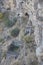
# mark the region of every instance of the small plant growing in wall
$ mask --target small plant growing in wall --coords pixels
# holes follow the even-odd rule
[[[1,38],[0,37],[0,42],[3,42],[5,40]]]
[[[17,17],[14,17],[13,22],[14,20],[14,25],[17,21]]]
[[[19,49],[19,47],[14,45],[15,44],[11,44],[8,49],[10,51],[14,51]]]
[[[11,36],[16,37],[19,35],[20,29],[18,28],[16,28],[11,31]]]
[[[5,21],[5,26],[10,27],[14,26],[13,25],[13,22],[8,19]]]
[[[17,21],[17,17],[14,17],[13,21],[11,21],[9,17],[9,13],[7,12],[5,12],[4,15],[3,20],[6,27],[12,27],[14,24],[15,26],[15,24]]]
[[[3,13],[0,12],[0,19],[4,18],[3,17]]]
[[[24,39],[26,43],[30,43],[34,41],[32,36],[24,36]]]

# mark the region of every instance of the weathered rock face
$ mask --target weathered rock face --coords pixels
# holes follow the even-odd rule
[[[43,46],[43,12],[42,14],[43,8],[43,0],[36,0],[35,6],[36,14],[37,25],[36,29],[37,27],[36,31],[37,35],[36,33],[36,39],[37,37],[36,42],[37,40],[36,44],[39,46],[36,48],[36,54],[38,58],[39,63],[41,63],[41,65],[43,64],[42,62],[43,62],[41,59],[43,59],[40,57],[43,57],[43,50],[42,52]],[[37,29],[38,29],[39,30],[37,30]],[[38,34],[37,32],[38,31]],[[38,38],[39,38],[39,39],[38,40]]]
[[[15,21],[15,18],[14,17],[17,17],[17,19],[15,25],[14,25],[11,28],[4,25],[4,27],[3,27],[3,32],[2,32],[2,35],[0,34],[0,36],[3,36],[4,40],[3,39],[1,40],[2,41],[1,44],[2,46],[0,47],[1,48],[2,53],[0,51],[1,55],[0,56],[1,56],[1,62],[0,63],[1,65],[28,65],[31,64],[31,62],[33,62],[35,58],[35,60],[37,59],[35,57],[37,56],[35,55],[35,51],[34,51],[34,42],[31,42],[31,38],[30,38],[30,41],[31,43],[27,43],[24,41],[24,39],[23,39],[24,37],[22,38],[22,34],[24,36],[24,29],[29,30],[29,35],[33,37],[34,33],[32,33],[32,21],[31,21],[32,20],[32,15],[34,10],[32,6],[33,6],[33,1],[28,0],[27,2],[26,0],[15,0],[13,1],[13,0],[5,0],[3,1],[4,5],[3,6],[5,9],[4,9],[5,11],[3,12],[5,14],[5,12],[7,12],[7,15],[5,16],[5,18],[7,17],[7,19],[5,19],[1,22],[4,23],[7,22],[8,23],[8,26],[10,23],[8,23],[9,22],[11,21],[11,22],[14,22]],[[20,29],[20,32],[19,34],[18,37],[15,38],[15,37],[11,36],[10,32],[11,32],[13,29],[15,29],[15,27],[18,27]],[[22,43],[21,42],[18,42],[16,41],[16,44],[15,44],[16,46],[11,45],[11,43],[13,40],[15,41],[16,40],[22,41]],[[10,18],[10,21],[9,21],[9,18]],[[11,19],[14,19],[14,20],[11,20]],[[18,46],[19,46],[19,49],[18,49]],[[9,46],[10,48],[8,49]],[[3,22],[4,20],[5,22]],[[29,28],[27,29],[27,27]],[[21,43],[20,45],[19,43]],[[1,11],[2,12],[3,10]],[[29,3],[31,3],[29,4]],[[5,6],[7,6],[5,7]],[[7,15],[9,15],[7,16]],[[8,17],[10,17],[8,18]],[[27,35],[28,36],[28,34]],[[19,45],[17,46],[17,45]],[[3,9],[3,8],[2,8]],[[33,9],[33,10],[32,9]],[[15,14],[14,13],[15,13]],[[16,33],[16,32],[15,32]],[[32,33],[32,34],[31,33]],[[28,39],[27,39],[28,40]],[[33,45],[32,45],[33,44]],[[21,46],[22,45],[22,46]]]
[[[43,0],[39,0],[39,3],[42,8],[43,6]]]
[[[4,0],[3,3],[3,7],[8,10],[11,10],[13,13],[14,8],[15,10],[16,4],[16,0],[12,1],[14,0],[10,1],[12,0]],[[6,7],[5,8],[5,6],[6,6]]]
[[[37,12],[36,13],[36,17],[39,21],[43,21],[43,12],[42,14],[43,8],[43,1],[39,0],[36,0],[35,4],[34,5],[35,8]]]
[[[3,2],[3,7],[1,3],[0,6],[1,4],[0,8],[2,13],[6,14],[6,17],[5,14],[3,19],[2,20],[2,24],[3,22],[2,26],[0,23],[0,25],[3,29],[2,33],[0,33],[0,36],[3,36],[1,37],[5,39],[0,39],[1,40],[0,44],[1,43],[0,47],[1,49],[0,50],[3,52],[0,52],[0,57],[1,55],[0,59],[1,63],[0,61],[1,65],[31,65],[33,62],[33,65],[34,65],[37,63],[34,63],[40,61],[38,62],[42,63],[41,59],[42,61],[43,59],[42,60],[43,53],[42,48],[43,50],[43,0],[2,0],[4,1],[0,0],[1,1]],[[13,37],[11,34],[11,31],[16,28],[17,28],[20,30],[18,36],[17,37]],[[14,41],[13,43],[13,45],[15,41],[16,41],[15,45],[17,46],[12,45],[11,42]],[[12,25],[14,26],[8,27],[9,26],[11,25],[11,22],[15,24]],[[6,27],[5,21],[8,25],[8,26],[7,26]],[[17,34],[15,29],[14,32],[15,33]],[[22,42],[17,42],[17,40],[20,41]],[[38,58],[38,61],[35,60],[37,60],[37,59]],[[1,8],[2,6],[2,10]],[[19,49],[18,47],[19,45]],[[20,43],[22,44],[19,44]],[[37,55],[37,58],[36,57]],[[38,65],[38,63],[37,64]]]

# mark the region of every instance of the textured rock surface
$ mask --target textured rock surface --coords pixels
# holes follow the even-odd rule
[[[43,0],[0,0],[0,13],[4,14],[3,15],[3,18],[0,19],[0,65],[39,65],[40,62],[40,65],[42,65],[43,63],[43,57],[42,59],[43,55],[43,50],[42,52],[43,48]],[[15,37],[11,35],[11,31],[13,30],[15,31],[13,31],[14,33],[13,32],[14,36],[16,33],[17,36]],[[19,33],[18,36],[16,30],[17,31],[18,31],[19,28]],[[8,49],[10,46],[10,51],[8,51]],[[5,24],[6,22],[7,24],[8,25]],[[0,16],[2,16],[1,14]],[[17,29],[15,30],[13,29]],[[14,51],[11,51],[12,50]]]

